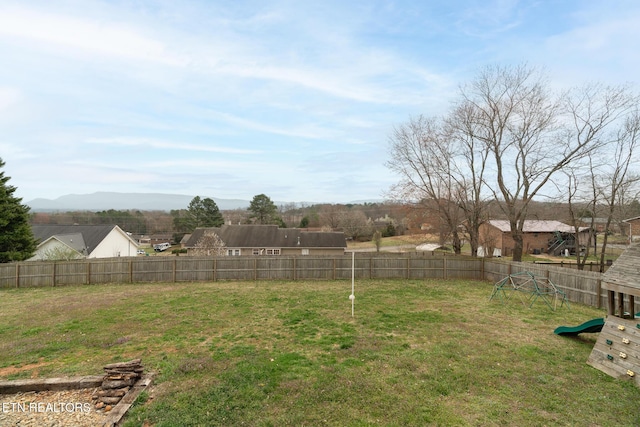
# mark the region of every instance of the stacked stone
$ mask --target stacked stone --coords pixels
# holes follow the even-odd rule
[[[96,409],[102,409],[109,411],[125,396],[130,389],[140,378],[143,372],[143,367],[141,364],[141,359],[135,359],[128,362],[116,363],[107,365],[103,368],[106,373],[101,386],[93,395]]]

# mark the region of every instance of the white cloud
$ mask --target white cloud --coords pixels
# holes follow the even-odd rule
[[[202,145],[185,142],[181,142],[167,141],[150,138],[130,137],[119,137],[97,138],[94,137],[86,139],[87,143],[92,144],[114,146],[140,146],[148,148],[188,151],[234,154],[260,154],[263,150],[257,150],[238,148],[224,147],[212,145]]]
[[[230,197],[276,192],[280,200],[299,198],[323,201],[374,198],[392,181],[384,167],[384,147],[392,127],[418,114],[442,115],[458,88],[478,66],[527,62],[552,69],[551,79],[560,88],[583,78],[637,80],[638,57],[635,44],[640,37],[636,7],[630,0],[619,0],[624,12],[604,3],[570,0],[561,6],[548,0],[526,3],[513,0],[467,0],[450,3],[403,1],[338,2],[242,1],[127,2],[66,0],[62,2],[4,0],[0,6],[0,107],[3,135],[0,150],[14,172],[15,185],[36,197],[51,197],[78,191],[174,189],[195,195],[210,187]]]
[[[79,18],[26,8],[18,7],[5,7],[0,9],[0,34],[6,37],[16,37],[36,42],[40,44],[61,46],[67,49],[79,49],[85,54],[98,54],[137,60],[145,60],[163,63],[169,65],[179,65],[183,66],[187,63],[187,59],[170,52],[162,42],[146,36],[137,31],[126,24],[99,20],[86,17]]]

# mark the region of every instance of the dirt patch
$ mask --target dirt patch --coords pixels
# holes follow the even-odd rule
[[[38,368],[48,365],[48,363],[40,361],[41,362],[19,366],[19,367],[15,366],[11,366],[3,368],[0,368],[0,377],[4,377],[29,370],[33,370],[32,375],[31,373],[31,378],[37,378],[39,374]]]

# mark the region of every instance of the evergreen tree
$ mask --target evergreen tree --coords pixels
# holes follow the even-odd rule
[[[8,184],[10,177],[4,176],[4,172],[0,170],[0,262],[4,263],[14,261],[22,261],[31,257],[34,253],[37,246],[29,222],[29,207],[21,203],[22,199],[14,196],[16,188]],[[0,169],[4,167],[5,163],[0,158]]]
[[[278,215],[276,206],[269,197],[263,194],[259,194],[253,198],[248,209],[251,212],[250,217],[254,223],[261,224],[276,224],[282,227],[286,227],[282,219]]]
[[[188,206],[187,210],[171,211],[175,229],[179,232],[191,232],[198,227],[221,227],[224,223],[224,218],[214,200],[210,198],[201,199],[198,195],[191,200]]]

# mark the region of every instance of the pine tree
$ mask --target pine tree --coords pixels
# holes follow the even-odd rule
[[[8,184],[10,177],[5,177],[4,172],[0,170],[0,258],[0,262],[4,263],[14,261],[22,261],[31,257],[36,249],[36,243],[29,222],[29,207],[21,203],[22,199],[14,196],[16,188]],[[0,169],[4,167],[5,163],[0,158]]]
[[[283,220],[279,217],[276,205],[272,202],[270,198],[264,194],[260,194],[253,197],[248,209],[250,213],[250,218],[257,224],[276,224],[282,227],[287,227]]]

